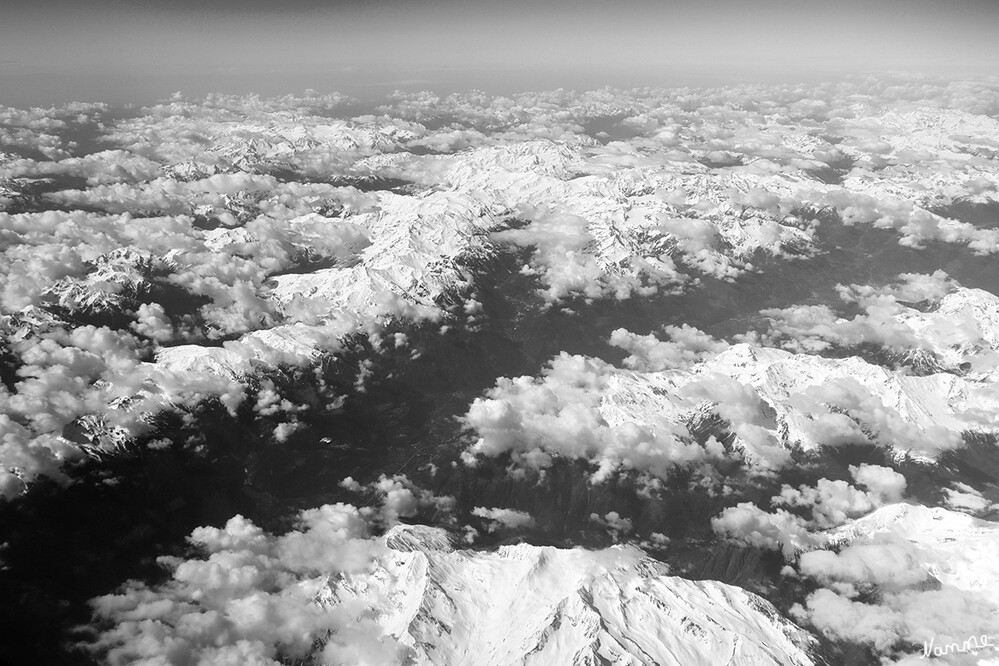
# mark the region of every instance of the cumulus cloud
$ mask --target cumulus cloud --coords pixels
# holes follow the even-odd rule
[[[869,645],[880,655],[895,658],[922,653],[926,645],[962,644],[971,636],[992,636],[999,627],[999,604],[979,592],[944,582],[942,586],[934,577],[938,554],[897,536],[865,543],[853,544],[837,552],[821,550],[803,554],[799,562],[800,572],[827,585],[808,596],[804,604],[795,606],[791,613],[801,621],[807,621],[829,637]],[[873,600],[860,600],[859,593],[874,589],[879,592]]]
[[[777,437],[774,431],[772,418],[765,407],[766,403],[752,384],[741,382],[720,372],[705,367],[694,379],[682,387],[679,393],[693,400],[706,401],[713,405],[713,411],[727,421],[733,433],[738,436],[740,445],[751,458],[763,468],[779,468],[789,460],[790,452]]]
[[[765,462],[772,451],[772,464],[780,464],[780,451],[773,443],[810,449],[854,443],[875,443],[929,459],[963,445],[963,431],[994,432],[996,424],[986,415],[995,401],[992,385],[946,374],[912,376],[903,371],[893,371],[857,357],[826,358],[740,343],[728,348],[686,372],[676,371],[660,378],[650,373],[644,380],[661,384],[668,393],[676,392],[691,399],[704,400],[711,410],[729,421],[745,449]]]
[[[73,102],[57,107],[21,109],[0,106],[0,146],[33,161],[39,155],[50,160],[58,160],[70,157],[72,151],[78,148],[78,143],[67,137],[67,130],[99,123],[109,108],[108,104]]]
[[[98,185],[116,183],[129,183],[153,179],[159,175],[162,167],[160,163],[125,150],[108,150],[77,157],[68,157],[55,161],[45,161],[27,158],[11,160],[0,165],[0,178],[39,178],[65,176],[86,178],[88,185]]]
[[[903,475],[887,467],[863,463],[858,466],[850,466],[849,469],[855,481],[860,484],[867,487],[871,493],[878,497],[878,502],[893,503],[901,500],[907,487],[907,482]]]
[[[999,230],[979,228],[973,225],[933,213],[909,201],[892,198],[881,198],[850,190],[840,190],[826,193],[816,199],[816,203],[833,208],[838,212],[846,224],[869,224],[877,228],[886,228],[898,231],[900,244],[922,249],[929,241],[948,243],[965,244],[976,254],[987,255],[999,251]]]
[[[620,371],[596,359],[563,354],[553,360],[541,377],[501,378],[485,397],[475,399],[464,417],[465,424],[479,435],[479,439],[463,456],[467,464],[475,464],[475,456],[495,457],[504,454],[510,455],[515,465],[524,469],[545,470],[556,456],[588,460],[597,467],[592,477],[595,482],[606,480],[610,474],[628,469],[664,476],[673,466],[695,464],[720,453],[708,450],[692,441],[683,425],[663,414],[646,414],[643,420],[629,420],[626,414],[618,415],[608,412],[605,400]]]
[[[871,433],[873,441],[901,448],[907,446],[916,453],[933,455],[945,450],[961,447],[962,442],[959,429],[950,429],[929,419],[917,423],[907,414],[886,405],[883,398],[866,386],[850,378],[837,377],[820,385],[810,387],[795,396],[796,407],[818,413],[829,412],[832,407],[854,419]],[[806,426],[820,443],[834,443],[824,439],[820,422]],[[925,383],[948,383],[945,379]]]
[[[130,326],[135,332],[159,343],[169,342],[174,336],[175,330],[162,305],[155,303],[142,303],[136,311],[136,319]]]
[[[900,501],[906,487],[905,477],[890,468],[874,465],[863,464],[849,468],[855,481],[870,490],[860,490],[842,480],[819,479],[815,487],[802,486],[796,489],[784,484],[779,495],[772,498],[773,504],[811,508],[814,524],[822,528],[840,525],[852,517],[863,515],[885,504]]]
[[[618,229],[614,223],[621,212],[612,201],[598,199],[589,191],[572,192],[580,187],[563,183],[569,209],[586,214],[556,212],[550,208],[525,205],[520,208],[519,216],[529,221],[525,227],[495,232],[492,237],[495,241],[533,248],[533,257],[521,272],[538,276],[544,285],[543,296],[553,302],[573,296],[582,296],[588,298],[613,297],[624,299],[634,294],[647,295],[655,292],[660,286],[675,287],[686,280],[676,268],[671,258],[653,245],[646,250],[638,245],[622,246],[621,233],[633,234],[640,230]]]
[[[204,555],[190,559],[164,558],[160,561],[172,572],[170,580],[153,588],[132,580],[118,592],[92,600],[96,615],[109,625],[87,647],[114,664],[153,663],[162,659],[218,663],[277,663],[280,658],[300,659],[313,655],[321,663],[401,663],[407,652],[361,609],[348,607],[324,608],[315,599],[332,573],[364,571],[384,547],[370,536],[367,522],[355,507],[337,503],[302,512],[297,529],[282,536],[270,535],[240,515],[230,519],[223,528],[198,527],[189,539]]]
[[[612,511],[602,516],[595,513],[590,515],[590,521],[595,523],[605,528],[615,541],[620,537],[626,536],[632,532],[633,528],[633,523],[630,519],[623,517],[616,511]]]
[[[997,505],[987,500],[980,491],[964,483],[956,482],[952,488],[944,488],[944,501],[947,507],[953,510],[973,514],[981,514],[994,509]]]
[[[687,324],[678,326],[665,326],[661,329],[670,339],[666,341],[661,340],[653,334],[643,336],[632,333],[623,328],[614,330],[609,341],[611,345],[631,353],[624,361],[625,366],[640,371],[658,371],[670,369],[686,369],[698,362],[711,357],[728,346],[725,342],[718,340]]]
[[[777,346],[797,352],[822,353],[835,347],[858,350],[864,345],[875,345],[889,352],[898,364],[922,373],[939,370],[976,376],[990,373],[996,367],[999,342],[996,338],[994,322],[999,320],[999,298],[985,290],[964,288],[941,271],[930,274],[900,274],[895,281],[883,286],[857,285],[837,285],[837,291],[844,302],[860,309],[860,313],[848,318],[829,305],[792,306],[788,308],[763,310],[760,314],[767,319],[768,327],[763,333],[746,335],[742,339]]]
[[[813,305],[761,310],[760,314],[769,319],[769,329],[762,341],[796,352],[817,353],[827,350],[835,345],[848,348],[867,342],[896,347],[915,346],[918,339],[909,328],[892,317],[876,318],[869,315],[861,315],[849,320],[839,317],[831,307],[824,305]]]
[[[537,377],[504,378],[471,405],[463,420],[478,439],[462,456],[467,464],[475,464],[477,457],[510,456],[514,472],[548,469],[555,457],[587,460],[598,468],[592,478],[598,482],[617,472],[633,470],[661,477],[677,466],[695,466],[732,455],[744,460],[758,473],[773,474],[791,460],[791,451],[798,446],[807,450],[865,443],[879,445],[927,459],[964,445],[963,431],[995,432],[997,425],[988,415],[997,398],[988,384],[979,384],[950,375],[915,377],[854,358],[830,359],[743,344],[729,346],[709,339],[691,329],[680,329],[677,335],[684,343],[665,343],[619,330],[610,340],[635,352],[628,364],[691,364],[687,367],[653,371],[622,370],[596,358],[561,354]],[[717,436],[696,444],[688,428],[718,417]],[[893,483],[870,472],[861,483]],[[719,442],[721,434],[733,435],[727,450]]]
[[[233,413],[245,398],[279,443],[294,435],[302,409],[262,376],[279,364],[310,365],[354,335],[376,336],[389,321],[444,320],[454,311],[473,316],[476,273],[499,252],[518,250],[544,301],[641,297],[691,288],[702,278],[735,281],[771,261],[810,257],[823,224],[869,225],[892,232],[904,246],[951,243],[981,255],[998,251],[999,230],[963,221],[951,204],[996,202],[999,92],[974,84],[856,79],[832,85],[538,93],[515,95],[397,93],[373,114],[348,118],[350,100],[340,96],[175,98],[119,120],[98,104],[27,110],[0,108],[0,336],[15,373],[0,390],[0,494],[14,496],[40,474],[62,480],[60,465],[87,453],[103,456],[145,431],[154,413],[216,397]],[[622,369],[582,356],[560,355],[536,377],[500,378],[463,416],[475,439],[463,461],[509,456],[514,474],[545,471],[557,457],[587,461],[595,484],[621,472],[664,477],[677,467],[699,467],[735,455],[757,472],[787,465],[791,449],[867,442],[930,457],[962,445],[961,431],[994,432],[999,341],[989,334],[995,303],[939,273],[902,275],[890,285],[842,285],[842,307],[812,305],[765,310],[770,326],[748,345],[729,345],[683,323],[643,335],[617,328],[609,342],[628,354]],[[319,640],[324,663],[392,663],[407,655],[359,605],[323,609],[313,602],[329,574],[362,570],[379,550],[367,530],[433,514],[449,523],[454,503],[399,475],[343,486],[365,497],[367,508],[324,507],[302,514],[299,528],[283,536],[268,535],[241,517],[191,535],[202,557],[164,560],[172,578],[161,586],[128,585],[94,603],[108,627],[93,644],[115,664],[164,659],[243,664],[306,658]],[[886,659],[899,658],[924,639],[995,630],[995,601],[979,594],[988,575],[958,573],[962,553],[913,545],[928,528],[844,544],[840,531],[903,499],[906,479],[886,466],[858,465],[844,478],[781,488],[765,507],[745,502],[724,510],[712,523],[719,534],[756,547],[779,549],[819,588],[796,609],[799,618],[831,636],[869,644]],[[852,359],[769,353],[758,342],[810,354],[874,344],[895,350],[917,349],[950,374],[915,377]],[[968,485],[943,489],[946,504],[970,513],[990,511],[989,501]],[[513,509],[475,507],[488,529],[529,527],[533,518]],[[610,512],[591,516],[595,525],[620,537],[632,532],[632,520]],[[688,429],[714,418],[732,439],[695,438]],[[95,131],[104,151],[87,152],[74,137]],[[356,367],[359,389],[373,365],[363,358]],[[966,550],[991,553],[989,536]]]
[[[898,275],[894,281],[882,287],[852,284],[847,286],[837,285],[837,289],[844,301],[860,303],[865,309],[880,303],[890,305],[898,302],[909,303],[919,303],[939,300],[959,286],[941,269],[930,274],[906,273]]]
[[[535,526],[535,520],[529,513],[511,509],[497,508],[475,507],[472,511],[472,515],[483,518],[488,522],[486,531],[493,532],[500,528],[511,529],[529,528]]]
[[[869,586],[874,582],[883,590],[895,590],[919,584],[927,579],[930,574],[916,546],[900,542],[892,543],[854,544],[838,552],[819,550],[803,553],[798,560],[798,568],[801,573],[828,583],[832,581],[848,583],[856,587]]]
[[[820,587],[792,608],[792,615],[833,639],[867,645],[884,660],[907,659],[928,644],[962,643],[970,636],[993,635],[999,628],[999,601],[991,584],[995,574],[994,556],[999,545],[994,524],[977,521],[965,515],[918,505],[894,503],[905,488],[899,474],[881,466],[858,466],[850,469],[856,481],[868,485],[868,492],[822,478],[815,487],[785,488],[772,503],[812,507],[811,520],[778,509],[767,512],[748,502],[725,510],[712,523],[717,532],[751,546],[782,550],[791,565],[782,573],[810,579]]]
[[[340,482],[340,486],[356,493],[363,493],[374,497],[380,506],[376,509],[371,507],[363,508],[362,513],[370,519],[384,526],[391,526],[397,524],[401,518],[413,518],[422,510],[428,510],[434,513],[437,521],[447,523],[454,522],[453,512],[455,503],[454,497],[437,495],[418,486],[405,475],[396,475],[389,477],[383,474],[378,479],[367,484],[361,484],[351,477],[347,477]]]
[[[8,318],[4,331],[9,349],[17,360],[17,379],[12,389],[0,388],[0,413],[5,414],[7,426],[1,450],[3,488],[6,496],[14,495],[39,474],[59,476],[56,472],[59,462],[78,458],[86,452],[110,454],[130,439],[147,431],[150,415],[178,404],[194,404],[209,397],[217,397],[232,411],[242,400],[246,391],[239,383],[213,374],[170,372],[142,361],[143,346],[132,334],[102,326],[72,326],[50,320],[43,329],[19,328],[19,318]],[[88,439],[82,442],[65,438],[65,428],[80,424]]]
[[[804,606],[795,607],[791,613],[800,621],[807,620],[829,637],[869,645],[879,654],[893,658],[922,655],[925,644],[945,646],[951,643],[962,645],[972,636],[993,636],[997,627],[996,606],[972,595],[951,589],[920,591],[912,590],[887,596],[883,603],[877,604],[859,601],[827,589],[820,589],[809,596]],[[981,663],[973,656],[964,663]]]
[[[91,414],[140,427],[134,411],[101,408],[108,399],[136,397],[143,408],[219,394],[232,407],[247,376],[276,362],[310,363],[350,333],[371,331],[391,319],[432,319],[444,316],[440,305],[475,282],[468,270],[510,244],[528,250],[524,272],[537,277],[544,299],[631,297],[686,288],[703,275],[736,280],[762,255],[807,257],[819,222],[800,214],[803,209],[832,208],[847,222],[893,228],[904,243],[955,242],[979,252],[993,252],[997,232],[939,214],[953,201],[992,202],[997,191],[992,93],[963,84],[854,81],[831,86],[526,93],[518,95],[403,93],[391,96],[374,114],[346,118],[350,100],[338,95],[176,97],[123,118],[111,118],[105,105],[73,104],[51,109],[0,109],[0,187],[7,212],[0,213],[3,314],[101,302],[130,319],[116,334],[133,341],[133,366],[159,344],[159,368],[98,373],[83,380],[51,366],[14,387],[9,418],[23,428],[47,458],[34,461],[20,443],[3,472],[27,479],[73,453],[74,443],[59,440],[58,423]],[[662,469],[704,457],[671,427],[594,423],[601,434],[582,454],[605,468]],[[889,325],[885,309],[858,291],[867,319],[844,323],[826,310],[774,313],[775,331],[813,343],[910,342],[905,325]],[[720,344],[684,326],[665,329],[666,341],[616,331],[612,342],[629,352],[629,366],[642,371],[690,368],[721,350]],[[817,413],[815,433],[831,432],[826,441],[855,441],[870,416],[885,440],[913,435],[860,398],[847,416]],[[747,450],[780,463],[770,428],[747,400],[720,408]],[[932,276],[891,295],[898,303],[940,294],[939,279]],[[542,468],[547,449],[575,455],[566,437],[520,446]],[[134,275],[108,260],[124,249],[148,259]],[[161,296],[181,291],[194,311],[178,313]],[[102,150],[88,152],[73,137],[97,131]],[[976,357],[975,371],[992,372],[999,361]],[[165,385],[163,401],[142,392],[155,381]],[[37,398],[49,386],[59,401]]]
[[[851,519],[866,515],[878,508],[901,501],[906,485],[905,477],[890,468],[874,465],[862,464],[848,468],[854,480],[869,489],[863,490],[843,480],[818,479],[814,486],[803,485],[796,488],[784,484],[778,494],[770,498],[770,504],[775,508],[769,512],[750,502],[744,502],[726,509],[711,521],[715,533],[751,546],[782,551],[788,559],[801,551],[822,546],[830,538],[821,531],[842,525]],[[806,508],[812,513],[809,519],[781,507]]]
[[[783,509],[767,512],[750,502],[745,502],[726,509],[718,516],[712,519],[712,527],[716,533],[757,548],[780,550],[789,558],[800,550],[818,545],[823,541],[809,530],[809,523],[802,518]]]

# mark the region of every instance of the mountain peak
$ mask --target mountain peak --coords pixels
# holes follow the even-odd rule
[[[454,552],[454,537],[444,529],[423,525],[410,525],[400,524],[391,528],[385,535],[385,543],[391,549],[403,552],[411,552],[415,551],[427,553],[432,552]]]

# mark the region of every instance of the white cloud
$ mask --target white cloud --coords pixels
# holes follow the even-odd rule
[[[497,386],[473,402],[464,418],[466,424],[479,435],[479,440],[465,453],[466,462],[474,462],[474,455],[493,457],[509,453],[515,464],[524,468],[543,470],[551,465],[554,456],[586,459],[596,466],[593,481],[602,481],[615,471],[632,469],[663,477],[675,465],[697,464],[713,454],[691,441],[684,427],[666,414],[648,415],[642,420],[630,420],[628,416],[606,413],[604,398],[618,381],[620,371],[598,360],[563,354],[553,360],[541,378],[522,377],[498,380]]]
[[[780,493],[770,498],[770,503],[776,508],[769,512],[750,502],[744,502],[724,510],[711,521],[715,532],[725,537],[754,547],[781,550],[789,560],[800,551],[821,547],[830,539],[822,530],[843,525],[851,519],[869,514],[875,509],[900,501],[906,487],[905,477],[889,468],[875,465],[863,464],[849,468],[854,480],[869,489],[864,491],[842,480],[818,479],[814,486],[803,485],[796,488],[783,484]],[[812,513],[809,519],[781,507],[806,508]],[[803,561],[814,554],[801,555]]]
[[[869,488],[866,492],[841,480],[819,479],[815,487],[803,486],[796,489],[784,484],[779,495],[772,498],[773,504],[800,507],[807,507],[811,509],[814,523],[821,529],[841,525],[850,518],[866,514],[882,505],[900,501],[906,487],[905,477],[887,467],[865,464],[850,467],[850,472],[856,482]]]
[[[89,648],[105,655],[110,664],[153,663],[164,658],[211,663],[274,663],[279,655],[288,658],[303,658],[313,654],[317,642],[325,645],[319,660],[327,664],[366,663],[402,663],[407,651],[361,610],[347,606],[327,610],[314,600],[332,572],[364,571],[384,547],[369,536],[367,522],[356,508],[338,503],[309,510],[300,515],[298,529],[281,536],[269,535],[241,516],[232,517],[223,528],[199,527],[189,539],[205,553],[200,559],[164,558],[163,562],[171,571],[171,580],[152,588],[132,580],[117,593],[96,598],[92,603],[97,615],[111,626],[102,630]]]
[[[136,320],[130,325],[134,331],[159,343],[167,342],[174,338],[175,330],[162,305],[155,303],[142,303],[136,311]]]
[[[378,479],[367,484],[361,484],[349,476],[340,482],[340,486],[356,493],[372,493],[380,506],[376,508],[367,506],[362,512],[366,518],[383,526],[390,527],[398,523],[401,518],[412,518],[422,511],[429,511],[437,522],[449,524],[454,522],[453,512],[455,503],[454,497],[439,495],[419,487],[405,475],[394,475],[390,477],[382,474]]]
[[[687,324],[663,326],[661,330],[671,339],[662,341],[653,334],[641,336],[620,328],[614,330],[609,341],[611,345],[623,349],[632,354],[624,360],[625,366],[639,371],[658,371],[670,369],[686,369],[698,362],[710,358],[716,353],[725,349],[728,345]]]
[[[616,540],[622,536],[626,536],[632,532],[633,528],[633,523],[631,519],[625,518],[615,511],[611,511],[603,516],[595,513],[590,515],[590,521],[598,524],[606,528],[609,534]]]
[[[963,446],[963,431],[994,432],[999,425],[989,414],[998,397],[989,384],[978,384],[946,373],[917,378],[857,359],[830,359],[741,344],[725,347],[692,334],[694,350],[706,345],[721,351],[691,354],[702,359],[683,369],[640,372],[620,369],[594,358],[561,354],[537,377],[502,378],[483,396],[473,401],[463,420],[479,439],[462,455],[466,463],[474,464],[476,457],[510,455],[515,469],[545,470],[555,457],[587,460],[598,468],[592,479],[603,480],[620,471],[634,470],[662,477],[679,464],[697,466],[727,455],[740,456],[758,472],[773,473],[791,460],[791,449],[871,443],[929,460],[945,451]],[[714,439],[702,445],[693,442],[687,424],[700,422],[710,413],[722,418],[724,428],[734,436],[734,454],[727,454]],[[652,340],[617,332],[612,340],[651,356],[663,352],[662,360],[642,362],[685,364],[693,359],[678,346],[661,347]],[[878,479],[873,473],[863,482],[891,484],[893,478]]]
[[[487,531],[493,532],[500,528],[512,529],[529,528],[535,526],[535,520],[529,513],[511,509],[497,508],[475,507],[472,511],[472,515],[486,519],[488,522]]]
[[[766,512],[750,502],[745,502],[726,509],[718,516],[712,519],[712,526],[715,532],[754,547],[767,549],[780,550],[790,559],[798,550],[816,546],[821,543],[821,539],[809,531],[807,521],[783,509],[778,509],[772,512]]]
[[[974,515],[984,513],[998,506],[988,501],[981,492],[966,484],[956,481],[953,488],[943,488],[945,496],[944,501],[947,507],[953,510],[966,512]]]
[[[999,191],[996,136],[999,95],[986,85],[860,80],[824,86],[532,93],[515,96],[396,94],[373,116],[330,118],[349,101],[336,95],[275,98],[212,96],[199,102],[179,97],[115,121],[98,104],[0,113],[0,204],[31,213],[0,213],[2,340],[18,366],[13,388],[0,387],[0,494],[14,496],[40,474],[63,480],[59,466],[93,448],[103,453],[146,430],[150,413],[216,396],[233,413],[262,373],[279,364],[307,365],[339,349],[348,334],[378,335],[388,321],[442,321],[456,296],[474,314],[475,268],[510,246],[524,250],[525,267],[550,305],[570,299],[632,298],[689,288],[700,279],[743,280],[761,257],[808,259],[824,221],[802,211],[833,210],[847,223],[887,229],[910,248],[946,242],[983,255],[998,251],[999,231],[954,219],[946,208],[957,201],[995,202]],[[591,358],[561,354],[537,377],[500,378],[463,417],[477,439],[463,458],[511,456],[513,473],[544,472],[557,456],[588,461],[593,483],[623,472],[665,477],[677,466],[705,467],[725,456],[743,457],[753,472],[773,471],[790,462],[789,450],[867,442],[928,458],[962,445],[963,431],[996,432],[999,305],[988,294],[962,288],[940,272],[903,275],[888,286],[845,285],[839,291],[855,317],[833,307],[810,305],[764,311],[771,328],[747,345],[729,345],[683,323],[643,336],[619,327],[609,341],[629,354],[623,370]],[[267,535],[242,518],[192,535],[205,557],[166,561],[172,580],[155,588],[133,583],[95,603],[111,627],[98,640],[118,663],[169,658],[238,663],[303,657],[320,638],[327,663],[389,663],[406,655],[360,604],[321,611],[312,601],[330,572],[362,570],[379,549],[366,530],[433,513],[447,523],[454,504],[398,475],[343,487],[368,496],[369,508],[323,507],[303,514],[300,528],[283,536]],[[718,534],[758,547],[780,549],[804,575],[823,585],[800,606],[798,615],[829,635],[868,643],[890,660],[928,636],[996,631],[995,599],[982,598],[995,573],[970,556],[993,551],[994,538],[954,538],[966,551],[916,543],[929,528],[843,545],[842,532],[904,497],[906,479],[889,468],[863,464],[850,470],[854,481],[821,479],[813,485],[781,488],[768,511],[747,502],[726,509],[712,522]],[[817,358],[810,354],[870,344],[928,353],[949,372],[913,377],[856,359]],[[300,409],[264,378],[252,406],[280,442],[293,435]],[[74,313],[102,307],[128,318],[118,331],[37,314],[56,305]],[[970,513],[991,509],[981,492],[955,483],[943,501]],[[717,417],[733,439],[730,452],[713,437],[698,445],[686,425]],[[511,509],[475,507],[488,526],[527,527],[532,516]],[[82,156],[72,132],[100,121],[108,149]],[[632,532],[631,520],[611,511],[592,520],[618,536]],[[193,307],[180,315],[156,290],[180,291]],[[62,437],[72,424],[89,424],[90,445]],[[68,189],[22,198],[30,183]],[[366,358],[357,365],[359,388],[372,367]],[[758,341],[808,354],[759,349]]]
[[[98,407],[109,398],[138,397],[146,410],[168,402],[150,399],[140,388],[161,379],[171,400],[195,400],[218,393],[235,406],[244,377],[277,362],[310,363],[349,333],[376,329],[389,320],[443,318],[440,302],[475,285],[466,268],[497,253],[499,242],[531,249],[525,272],[537,276],[545,299],[625,298],[684,289],[702,275],[738,280],[761,254],[804,257],[813,251],[816,221],[800,216],[801,208],[833,207],[851,222],[894,228],[904,243],[956,242],[983,253],[994,250],[997,230],[977,228],[931,213],[957,200],[991,201],[997,192],[992,93],[966,83],[884,84],[860,80],[820,87],[527,93],[515,96],[407,94],[394,95],[373,115],[336,119],[349,100],[335,94],[274,98],[215,95],[199,101],[180,97],[115,120],[102,105],[70,105],[54,109],[0,110],[3,143],[17,153],[0,157],[0,178],[78,177],[87,183],[47,194],[30,208],[77,206],[109,213],[53,210],[1,215],[4,315],[45,304],[50,296],[70,305],[93,297],[129,308],[132,319],[123,340],[142,335],[129,360],[84,381],[52,366],[38,371],[4,399],[13,421],[30,424],[28,442],[46,436],[42,449],[72,456],[72,445],[58,440],[57,424],[95,409],[104,417],[141,427],[135,413]],[[620,405],[592,404],[578,415],[593,419],[597,437],[574,445],[566,435],[575,407],[559,406],[525,420],[529,444],[513,446],[515,454],[542,469],[551,453],[586,457],[603,469],[663,470],[707,457],[674,423],[624,423]],[[803,440],[834,444],[857,440],[866,428],[882,443],[910,438],[930,453],[957,445],[952,433],[915,431],[843,382],[804,396],[814,427],[798,424]],[[908,345],[913,322],[891,323],[900,312],[887,301],[941,295],[942,277],[909,278],[879,301],[856,291],[866,319],[843,323],[824,310],[775,313],[775,331],[805,336],[814,352],[822,343],[880,341]],[[692,368],[722,350],[721,344],[682,326],[665,329],[667,341],[615,331],[614,343],[626,349],[635,370]],[[162,303],[128,302],[130,282],[110,280],[95,266],[123,248],[152,258],[153,285],[176,287],[205,302],[195,314],[177,316]],[[762,413],[771,396],[752,397],[757,388],[724,392],[716,407],[749,454],[779,466],[784,445]],[[101,130],[104,150],[81,156],[71,137],[76,129]],[[157,370],[138,366],[150,344],[182,343],[161,353]],[[410,179],[412,186],[364,192],[373,177]],[[15,465],[25,479],[54,466],[40,459]],[[999,356],[975,355],[975,373],[994,372]],[[815,180],[816,168],[836,171],[837,185]],[[963,322],[959,331],[969,350],[977,341]],[[497,429],[482,451],[502,451]],[[207,339],[228,339],[223,347],[193,348]],[[599,141],[588,135],[594,123],[607,125]],[[830,405],[842,397],[848,414],[832,413]],[[51,388],[60,400],[47,401],[37,394]],[[932,340],[944,340],[945,328],[935,328]],[[429,147],[449,154],[418,155]]]
[[[831,638],[869,645],[884,660],[904,660],[920,653],[925,644],[963,643],[969,636],[994,635],[999,629],[999,601],[993,584],[996,573],[995,558],[999,544],[994,524],[943,509],[907,504],[890,504],[823,534],[817,549],[802,553],[797,562],[798,573],[823,585],[792,609],[792,615],[801,622],[807,622]],[[870,473],[859,470],[854,475],[870,479]]]
[[[862,311],[850,319],[839,316],[834,308],[824,305],[800,306],[760,311],[768,320],[768,328],[762,335],[754,333],[741,338],[800,352],[821,353],[834,347],[855,349],[865,344],[877,345],[893,353],[901,365],[911,365],[920,373],[937,370],[980,377],[994,371],[999,364],[999,339],[996,334],[999,317],[999,298],[985,290],[963,288],[940,270],[932,274],[901,274],[894,283],[879,287],[853,284],[836,286],[840,296],[846,303],[856,303]]]

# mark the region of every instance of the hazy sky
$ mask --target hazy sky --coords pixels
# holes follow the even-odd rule
[[[890,69],[920,72],[999,73],[999,1],[993,0],[701,0],[671,0],[488,2],[481,0],[289,0],[270,2],[259,0],[48,0],[4,0],[0,33],[0,103],[45,102],[65,98],[166,94],[168,88],[197,92],[206,87],[257,89],[262,93],[299,92],[305,87],[348,86],[477,87],[531,85],[597,86],[622,80],[630,84],[740,79],[811,78],[858,71]]]

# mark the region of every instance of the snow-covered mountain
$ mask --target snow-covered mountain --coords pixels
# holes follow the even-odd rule
[[[150,286],[148,277],[154,266],[154,259],[146,253],[126,248],[120,248],[99,257],[93,263],[90,271],[83,276],[64,278],[46,290],[45,294],[54,298],[63,309],[72,312],[78,310],[94,312],[104,312],[122,309]]]
[[[999,634],[995,523],[907,501],[935,502],[982,517],[995,510],[995,438],[999,433],[999,295],[989,256],[999,252],[998,91],[990,85],[853,81],[826,86],[532,93],[508,97],[398,93],[366,112],[339,96],[271,99],[213,96],[106,115],[91,108],[0,110],[0,186],[0,502],[30,502],[37,477],[73,485],[70,497],[98,496],[100,508],[166,496],[173,525],[162,535],[161,507],[140,506],[115,525],[129,561],[93,589],[95,652],[114,662],[359,663],[358,653],[432,664],[805,664],[820,661],[816,645],[874,661],[912,656],[919,642],[971,630]],[[739,580],[764,594],[775,589],[799,628],[762,597],[716,581],[683,579],[632,545],[593,551],[521,544],[480,548],[527,525],[566,544],[631,540],[679,567],[717,547],[739,549]],[[13,536],[0,538],[0,588],[12,598],[38,600],[53,576],[15,581],[57,530],[12,519]],[[165,548],[168,578],[125,582],[120,572],[142,570]],[[399,517],[465,531],[465,545],[437,527],[397,526]],[[58,600],[40,622],[84,615]],[[44,506],[60,508],[59,484],[44,484]],[[759,584],[780,567],[781,585]],[[290,515],[312,500],[326,505]]]
[[[700,272],[727,277],[741,273],[752,253],[807,253],[811,240],[809,230],[779,223],[773,215],[747,213],[744,206],[732,206],[726,199],[731,188],[756,189],[762,184],[753,179],[733,179],[723,188],[702,174],[681,183],[659,165],[645,174],[647,186],[636,195],[628,172],[603,171],[583,177],[573,177],[591,148],[588,143],[559,144],[544,139],[429,158],[395,157],[390,168],[380,163],[378,173],[421,178],[440,177],[441,183],[414,196],[387,191],[376,192],[372,210],[310,226],[307,240],[298,230],[306,222],[300,217],[288,223],[290,241],[332,247],[349,226],[367,241],[339,252],[343,259],[337,266],[278,274],[268,280],[261,296],[274,302],[277,309],[289,314],[305,309],[325,320],[369,320],[378,316],[437,317],[442,298],[475,284],[469,273],[508,244],[536,248],[529,270],[541,278],[547,297],[554,300],[581,294],[596,296],[650,294],[658,288],[677,289],[690,278],[673,260],[683,258]],[[242,228],[206,231],[205,245],[219,253],[236,251],[241,245],[264,242],[276,233],[268,224],[265,235]],[[698,212],[698,219],[672,219],[679,211],[649,190],[682,188],[686,183],[690,202],[715,199],[710,213]],[[212,368],[233,359],[222,350],[189,350],[189,355],[173,349],[159,358],[170,367],[196,368],[201,358]],[[507,231],[511,221],[527,216],[527,227]],[[228,368],[234,376],[251,370],[246,366]]]
[[[828,532],[829,545],[842,547],[854,543],[876,543],[886,537],[894,536],[906,540],[919,549],[921,562],[925,563],[932,575],[942,583],[965,591],[983,595],[999,607],[999,588],[995,585],[999,577],[999,524],[940,507],[931,507],[908,503],[898,503],[885,506]]]
[[[999,380],[996,374],[999,370],[999,296],[981,289],[958,288],[944,296],[925,312],[913,310],[895,315],[899,321],[913,330],[922,348],[931,352],[935,363],[949,371],[965,373],[969,378],[993,381]]]
[[[446,531],[430,527],[396,526],[383,537],[392,553],[381,558],[372,572],[334,576],[318,598],[328,606],[368,604],[384,630],[412,650],[413,663],[448,665],[564,664],[581,666],[603,663],[689,666],[695,664],[762,665],[766,664],[813,665],[816,642],[763,599],[739,588],[711,581],[693,581],[668,575],[668,568],[635,548],[617,547],[601,551],[571,550],[522,544],[485,551],[456,549]]]
[[[772,408],[777,431],[784,443],[808,447],[856,438],[919,454],[942,450],[957,445],[961,432],[996,432],[999,426],[995,418],[999,404],[993,385],[974,383],[945,372],[926,376],[910,376],[869,363],[859,358],[834,359],[742,345],[736,345],[697,369],[702,377],[715,373],[752,387],[765,404]]]
[[[762,467],[781,467],[793,446],[816,451],[819,447],[869,443],[930,461],[941,452],[961,446],[963,432],[999,433],[999,400],[993,383],[971,381],[947,372],[917,377],[872,364],[858,357],[829,358],[740,343],[684,369],[649,372],[621,369],[596,359],[564,355],[555,359],[541,377],[504,379],[471,406],[465,420],[480,437],[468,453],[492,456],[510,452],[521,465],[546,468],[554,455],[589,460],[605,471],[621,467],[663,475],[674,465],[695,462],[721,454],[718,442],[695,445],[691,431],[711,415],[719,416],[745,458]]]

